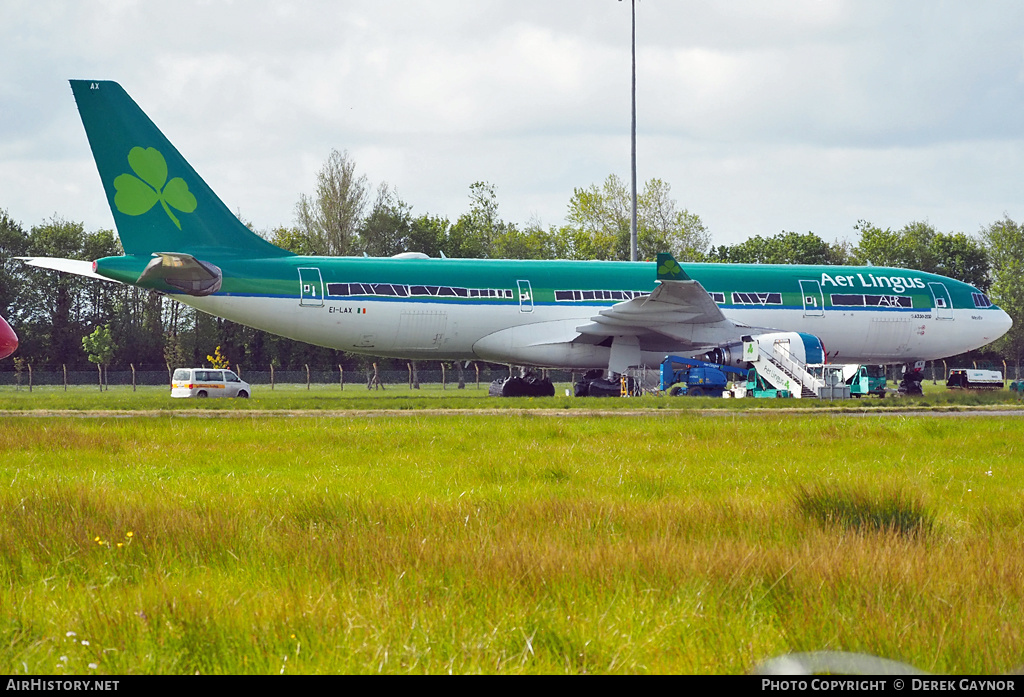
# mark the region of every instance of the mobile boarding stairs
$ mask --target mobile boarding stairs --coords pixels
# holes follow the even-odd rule
[[[810,365],[803,360],[807,356],[806,345],[811,339],[820,346],[820,341],[815,337],[803,334],[789,333],[777,333],[743,338],[743,356],[764,380],[779,390],[787,390],[793,398],[850,399],[850,386],[843,381],[841,372],[842,366],[831,366],[818,363]]]

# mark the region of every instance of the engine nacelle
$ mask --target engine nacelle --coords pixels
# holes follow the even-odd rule
[[[222,270],[212,263],[197,259],[191,255],[180,253],[155,253],[136,282],[140,283],[161,280],[168,285],[189,295],[202,297],[214,294],[221,288],[223,277]]]
[[[795,359],[803,363],[820,364],[825,362],[825,349],[819,338],[811,334],[794,332],[774,332],[742,337],[742,341],[728,343],[714,349],[706,354],[708,361],[734,367],[747,367],[750,362],[758,360],[757,356],[749,345],[754,342],[766,348],[778,346]]]
[[[748,366],[749,361],[744,358],[744,344],[742,340],[739,342],[731,342],[711,350],[704,356],[707,361],[721,365],[739,368],[744,368]],[[744,342],[751,338],[749,337],[743,337]]]

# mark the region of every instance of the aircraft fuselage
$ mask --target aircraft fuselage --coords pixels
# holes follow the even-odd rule
[[[654,290],[654,263],[305,257],[218,261],[225,275],[221,291],[206,298],[175,294],[176,298],[203,311],[277,334],[336,349],[379,356],[426,360],[479,360],[565,368],[599,368],[608,366],[609,346],[582,341],[576,329],[603,309]],[[807,332],[822,339],[830,360],[853,363],[900,363],[946,357],[985,345],[1006,332],[1010,318],[973,286],[945,277],[911,270],[874,267],[793,266],[722,264],[681,264],[685,272],[704,287],[727,318],[751,328]],[[657,365],[668,352],[698,353],[730,339],[701,333],[702,325],[694,325],[694,341],[688,345],[654,334],[640,337],[644,364]],[[97,271],[105,273],[102,259]]]

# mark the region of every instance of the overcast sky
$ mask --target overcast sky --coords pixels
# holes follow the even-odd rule
[[[418,213],[457,217],[468,209],[469,184],[482,179],[495,185],[501,218],[519,224],[561,225],[574,188],[600,184],[613,172],[628,182],[630,166],[630,5],[616,0],[306,0],[46,1],[3,0],[0,9],[0,207],[28,228],[55,214],[95,229],[113,226],[67,79],[114,79],[125,88],[228,205],[260,229],[292,224],[299,194],[313,192],[316,173],[332,148],[346,150],[374,186],[386,181]],[[680,206],[701,216],[717,244],[733,244],[755,235],[813,231],[827,240],[854,239],[858,218],[892,228],[925,219],[942,232],[974,232],[1005,215],[1024,219],[1024,4],[1016,0],[640,0],[637,4],[638,178],[666,180]]]

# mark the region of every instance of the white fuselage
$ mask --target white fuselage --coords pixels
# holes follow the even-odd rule
[[[396,300],[357,299],[324,299],[320,305],[301,304],[290,298],[214,296],[202,298],[174,296],[202,311],[276,334],[330,348],[378,356],[423,360],[476,360],[570,368],[606,368],[609,348],[572,341],[577,335],[575,328],[596,315],[599,307],[565,307],[546,305],[485,307],[459,302],[426,304]],[[1001,336],[1009,328],[1009,318],[1001,311],[951,310],[941,319],[935,311],[895,312],[885,309],[827,310],[812,317],[795,308],[723,308],[727,318],[750,327],[811,333],[823,341],[829,361],[869,364],[892,363],[938,359],[972,350]],[[655,366],[664,358],[665,351],[643,353],[644,364]],[[538,350],[527,355],[541,359],[521,360],[525,355],[517,349],[529,344]],[[498,343],[487,340],[504,332],[511,338]]]

